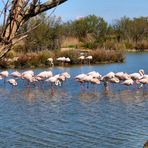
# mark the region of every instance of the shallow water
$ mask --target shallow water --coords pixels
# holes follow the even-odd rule
[[[44,88],[32,87],[28,89],[22,80],[18,82],[19,87],[13,88],[8,84],[4,84],[0,81],[0,147],[30,147],[36,148],[45,147],[53,147],[74,148],[78,147],[91,148],[140,148],[148,138],[148,89],[134,89],[130,87],[130,91],[126,86],[116,85],[111,85],[109,91],[105,92],[102,84],[96,87],[92,86],[87,87],[82,92],[79,85],[71,78],[60,88],[54,88],[54,93],[51,93],[51,89],[46,86]],[[111,71],[117,72],[118,71],[124,71],[130,73],[135,72],[142,68],[143,68],[148,75],[148,53],[142,54],[132,54],[128,54],[125,63],[121,64],[110,64],[86,66],[77,66],[64,68],[60,67],[53,68],[52,71],[55,74],[65,71],[69,72],[73,77],[80,73],[91,72],[89,71],[95,70],[99,72],[103,75]],[[36,69],[34,73],[38,73],[42,69]]]

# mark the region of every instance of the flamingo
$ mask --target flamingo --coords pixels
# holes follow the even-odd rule
[[[92,56],[88,56],[86,58],[89,62],[90,65],[90,61],[94,58]]]
[[[0,74],[0,80],[4,79],[3,78]]]
[[[134,83],[134,81],[132,79],[128,79],[124,81],[120,84],[128,85],[127,86],[135,84]]]
[[[145,75],[142,77],[147,79],[148,77],[148,75],[147,74],[143,74]]]
[[[1,73],[0,71],[0,76],[3,77],[4,77],[4,85],[6,81],[6,77],[10,76],[9,75],[9,72],[7,71],[2,71]]]
[[[13,72],[9,75],[15,77],[20,78],[22,75],[20,72],[16,71]]]
[[[45,71],[41,72],[36,76],[42,78],[43,79],[48,78],[53,76],[52,72],[50,71]]]
[[[58,79],[62,81],[62,82],[65,81],[65,80],[70,78],[70,74],[66,72],[64,72],[60,74],[58,78]]]
[[[53,59],[54,58],[48,58],[47,61],[49,61],[51,66],[54,66]]]
[[[75,80],[76,81],[80,83],[80,88],[83,89],[82,83],[83,85],[84,82],[83,77],[85,77],[87,75],[83,73],[78,75],[74,78]]]
[[[63,82],[64,80],[65,82],[66,78],[64,75],[60,74],[58,78],[59,80]]]
[[[33,70],[29,70],[25,71],[22,73],[22,78],[23,76],[23,75],[28,74],[32,75],[33,77],[34,75],[34,74]]]
[[[147,83],[148,85],[148,78],[143,78],[141,79],[136,81],[138,85],[138,83],[140,83],[141,83],[140,89],[141,88],[142,88],[144,84],[144,87]]]
[[[11,85],[14,86],[18,85],[17,84],[17,83],[15,79],[10,79],[6,81]]]
[[[66,59],[65,57],[60,57],[56,59],[58,60],[56,61],[61,61],[62,62],[62,66],[63,65]]]
[[[59,85],[60,87],[61,83],[56,76],[57,75],[53,76],[47,79],[46,82],[49,82],[53,84],[53,83],[58,86]]]
[[[109,83],[110,79],[114,78],[115,77],[115,73],[113,72],[109,72],[109,73],[102,77],[101,76],[101,81],[105,82],[104,83],[105,90],[108,91],[109,89]]]
[[[109,80],[111,83],[119,83],[121,81],[116,77],[114,77]]]
[[[83,73],[78,75],[74,78],[76,81],[82,81],[82,78],[86,76],[87,75]]]
[[[115,73],[113,72],[109,72],[109,73],[102,77],[102,79],[107,80],[108,80],[115,77]]]
[[[9,72],[7,71],[2,71],[1,73],[0,71],[0,75],[3,77],[8,77],[9,76]]]
[[[69,57],[67,57],[66,59],[65,57],[65,62],[70,62],[71,61]]]
[[[134,73],[130,74],[131,79],[135,80],[139,80],[139,79],[143,78],[144,74],[144,71],[145,70],[141,69],[140,68],[139,73]]]
[[[60,75],[64,75],[66,79],[67,77],[69,79],[71,77],[69,73],[68,72],[64,72]]]
[[[134,82],[131,78],[129,79],[128,79],[122,82],[121,84],[128,86],[135,84],[134,83]]]
[[[88,75],[90,75],[94,78],[99,78],[99,79],[103,76],[101,75],[97,72],[95,71],[91,71],[93,72],[89,72]]]
[[[116,84],[120,82],[119,78],[115,77],[114,77],[110,79],[109,78],[109,82],[115,84]]]
[[[38,80],[34,78],[36,77],[33,77],[31,73],[26,73],[22,75],[22,79],[26,79],[28,83],[28,87],[30,88],[30,85],[29,84],[33,82],[36,82]]]
[[[87,83],[87,89],[89,86],[89,81],[90,83],[93,78],[91,75],[86,75],[80,79],[82,80],[82,81]]]
[[[118,78],[120,79],[118,80],[123,80],[123,81],[131,78],[129,74],[122,72],[118,72],[114,75]]]
[[[84,62],[85,56],[81,56],[77,58],[80,60],[81,60],[81,65],[83,60]]]
[[[100,84],[100,80],[96,78],[92,78],[90,81],[91,83],[99,85],[97,84]]]
[[[51,84],[51,94],[54,95],[54,91],[53,84],[55,84],[57,86],[61,86],[61,83],[59,79],[58,80],[58,75],[54,76],[53,76],[47,79],[46,82],[50,82]]]

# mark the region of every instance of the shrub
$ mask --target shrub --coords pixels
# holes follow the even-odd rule
[[[89,54],[92,55],[93,59],[92,58],[92,63],[102,63],[117,62],[123,62],[124,60],[124,53],[120,51],[108,50],[98,49],[94,51],[89,52],[91,53]]]
[[[41,64],[42,64],[46,65],[47,61],[47,60],[49,57],[53,57],[53,55],[50,51],[46,50],[42,51],[41,51],[37,53],[38,59],[40,61],[37,61]]]
[[[10,58],[11,59],[16,56],[16,52],[14,50],[10,50],[6,55],[6,58]]]

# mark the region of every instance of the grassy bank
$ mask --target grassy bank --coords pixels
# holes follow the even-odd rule
[[[93,64],[106,63],[123,62],[124,60],[124,54],[122,51],[106,50],[102,50],[96,49],[98,50],[91,50],[87,51],[83,50],[84,51],[79,50],[75,50],[61,51],[57,50],[55,51],[51,51],[45,50],[40,52],[24,53],[19,53],[12,51],[7,54],[6,58],[2,59],[0,62],[0,67],[3,68],[30,68],[47,67],[51,66],[51,63],[46,59],[50,58],[54,58],[53,59],[54,66],[58,66],[60,65],[67,66],[65,65],[84,64]],[[57,61],[58,56],[59,57],[69,57],[71,61],[69,62],[63,62]],[[84,59],[85,60],[81,60],[78,58],[82,55],[83,55],[86,57],[90,55],[93,57],[92,60]]]

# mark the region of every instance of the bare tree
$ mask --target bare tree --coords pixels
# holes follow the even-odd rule
[[[28,33],[38,26],[39,25],[34,26],[34,27],[29,29],[26,33],[21,34],[20,31],[21,27],[29,20],[33,17],[38,15],[39,14],[57,6],[63,3],[68,0],[47,0],[43,2],[40,1],[42,0],[0,0],[1,2],[0,6],[2,6],[2,8],[0,11],[0,18],[4,19],[3,20],[3,23],[1,28],[0,31],[0,58],[2,58],[12,47],[14,45],[21,40],[27,37],[27,33]]]

